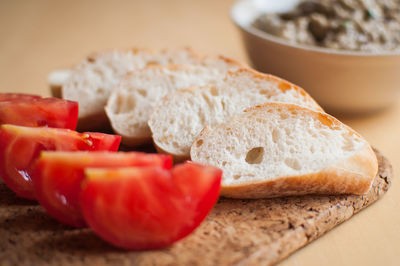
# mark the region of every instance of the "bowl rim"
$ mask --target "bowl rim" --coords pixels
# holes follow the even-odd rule
[[[290,47],[296,49],[303,50],[311,52],[316,52],[324,54],[333,55],[347,56],[368,57],[383,57],[400,56],[400,51],[370,52],[361,51],[341,50],[329,48],[315,46],[295,43],[291,43],[281,38],[263,31],[251,25],[246,27],[237,21],[234,14],[234,9],[242,2],[250,2],[254,0],[235,0],[231,6],[229,12],[231,19],[238,28],[252,35],[254,35],[262,39],[281,45]]]

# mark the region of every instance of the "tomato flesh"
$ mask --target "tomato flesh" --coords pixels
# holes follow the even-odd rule
[[[39,157],[40,151],[45,150],[70,151],[75,151],[79,150],[86,151],[104,150],[113,151],[117,151],[121,138],[120,136],[97,133],[80,133],[67,129],[36,127],[26,127],[11,125],[1,125],[0,130],[0,174],[5,184],[19,196],[28,199],[35,199],[34,190],[31,177],[35,160]]]
[[[116,168],[110,169],[94,169],[90,168],[85,170],[86,177],[81,194],[81,206],[86,222],[99,236],[115,245],[126,249],[141,250],[160,248],[167,246],[188,235],[201,223],[217,201],[220,189],[222,171],[212,166],[203,166],[191,163],[186,163],[175,167],[170,171],[157,167]]]
[[[20,94],[0,94],[0,124],[10,124],[33,127],[45,126],[50,127],[74,129],[76,128],[78,116],[78,103],[71,101],[55,98],[42,98],[39,96]]]
[[[83,227],[86,225],[80,209],[79,197],[81,189],[81,183],[84,178],[84,169],[88,167],[113,167],[136,166],[157,166],[169,170],[172,166],[172,159],[170,156],[158,154],[149,154],[137,152],[120,152],[116,153],[104,152],[59,152],[43,151],[36,163],[33,177],[35,192],[38,201],[48,212],[52,216],[60,222],[76,227]]]

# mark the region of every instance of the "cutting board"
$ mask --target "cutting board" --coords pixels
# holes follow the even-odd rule
[[[47,215],[42,207],[32,202],[17,198],[1,182],[0,187],[0,265],[11,265],[268,265],[275,264],[351,217],[383,196],[390,186],[392,178],[392,168],[386,158],[376,151],[380,168],[369,194],[362,196],[347,195],[333,196],[310,196],[255,200],[242,200],[220,199],[204,223],[191,235],[168,248],[143,252],[125,251],[111,246],[94,235],[90,229],[75,229],[62,225]]]

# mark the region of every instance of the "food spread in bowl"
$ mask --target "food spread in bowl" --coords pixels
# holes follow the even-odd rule
[[[254,21],[253,25],[257,28],[268,33],[282,38],[292,43],[311,45],[335,49],[344,50],[373,52],[396,51],[400,51],[400,1],[396,0],[304,0],[299,3],[295,9],[285,13],[266,13],[261,15]]]

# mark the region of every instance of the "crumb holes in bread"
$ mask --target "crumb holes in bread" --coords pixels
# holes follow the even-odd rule
[[[236,180],[240,179],[241,175],[237,174],[232,177]]]
[[[103,89],[105,88],[99,87],[98,86],[97,91],[99,94],[104,94],[105,90]]]
[[[293,145],[293,141],[289,139],[287,139],[286,141],[285,139],[285,144],[288,146],[292,146]]]
[[[288,118],[288,114],[286,113],[280,113],[280,117],[283,121],[284,120]]]
[[[255,147],[248,151],[248,152],[245,159],[248,164],[258,164],[262,162],[264,154],[264,148],[262,147]]]
[[[227,145],[226,150],[231,151],[235,150],[234,149],[234,147],[232,146],[228,146]],[[222,143],[219,143],[219,145],[222,145]]]
[[[223,161],[222,164],[222,166],[226,166],[227,162],[225,161]]]
[[[281,82],[278,86],[280,90],[281,88],[282,92],[284,92],[290,89],[292,89],[292,88],[291,84],[290,84],[286,82]]]
[[[204,93],[203,91],[202,96],[206,103],[210,108],[211,110],[213,106],[213,104],[209,96],[205,91]]]
[[[170,137],[168,136],[162,136],[159,141],[162,142],[168,142]]]
[[[136,101],[133,97],[125,95],[118,95],[118,99],[115,113],[118,114],[129,113],[130,111],[130,110],[134,109],[136,105]],[[140,113],[137,115],[140,116]]]
[[[146,91],[142,89],[138,89],[138,92],[141,96],[146,97],[147,95],[147,91]]]
[[[196,147],[198,147],[202,146],[203,142],[203,140],[201,139],[199,140],[197,140],[196,143]]]
[[[278,142],[280,137],[280,133],[277,129],[273,129],[272,134],[272,140],[275,144],[276,143]]]
[[[146,67],[151,66],[158,65],[158,62],[156,61],[148,61],[146,65]]]
[[[91,57],[88,57],[87,60],[89,63],[95,63],[96,62],[95,58]]]
[[[216,87],[211,87],[210,92],[212,96],[218,96],[218,92]]]
[[[221,101],[221,105],[223,110],[226,110],[226,105],[224,100],[222,98]]]
[[[264,95],[268,95],[269,93],[269,91],[267,90],[262,90],[261,89],[260,94]]]
[[[199,116],[200,122],[203,126],[204,125],[206,124],[206,117],[204,113],[199,113]]]
[[[300,170],[301,170],[301,166],[298,160],[293,158],[286,158],[284,162],[287,166],[297,171]]]
[[[94,73],[95,73],[100,76],[104,75],[103,74],[103,71],[101,69],[96,68],[94,69]]]

